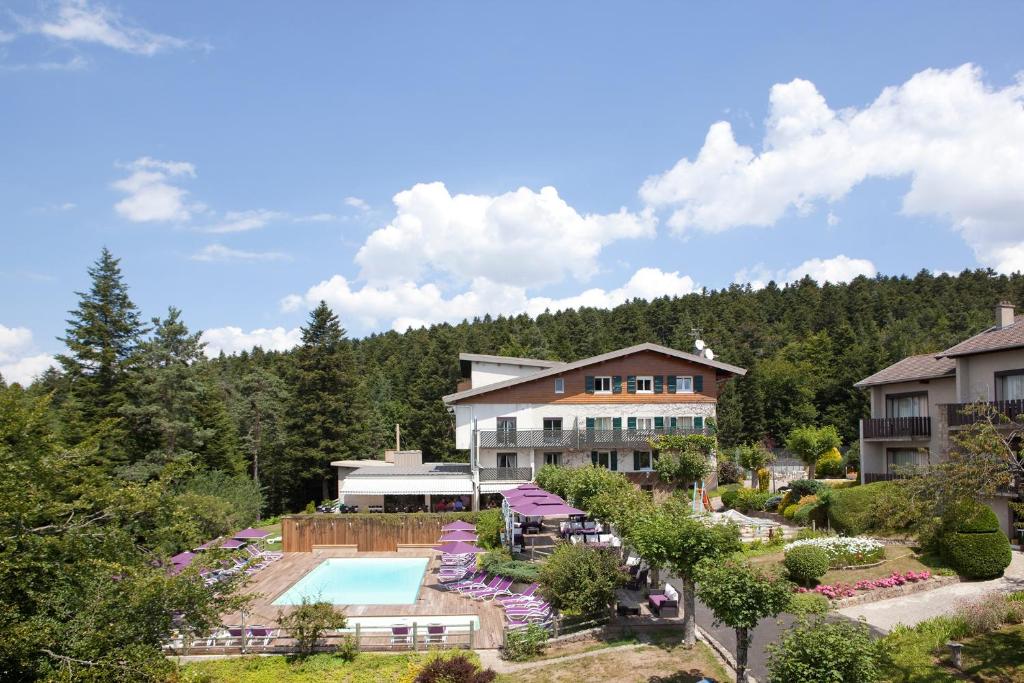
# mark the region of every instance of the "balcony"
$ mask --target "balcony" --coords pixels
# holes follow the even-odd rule
[[[870,418],[861,420],[863,439],[872,440],[897,440],[928,439],[931,435],[931,417],[897,417],[895,418]]]
[[[480,431],[478,443],[480,448],[537,448],[581,450],[589,450],[593,448],[636,447],[648,446],[650,441],[666,434],[676,435],[707,434],[707,429],[668,428],[661,429],[569,430],[524,430]]]
[[[969,426],[986,419],[990,414],[996,424],[1003,422],[1001,415],[1009,419],[1010,423],[1017,424],[1024,422],[1024,400],[1008,400],[1002,401],[971,403],[945,404],[939,407],[946,410],[947,423],[949,427],[958,427]]]
[[[479,476],[481,482],[523,482],[532,480],[532,471],[530,467],[503,468],[499,467],[497,468],[479,468]]]

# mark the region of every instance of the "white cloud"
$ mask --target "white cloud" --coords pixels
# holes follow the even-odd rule
[[[14,383],[29,384],[39,374],[56,364],[54,357],[44,353],[37,353],[33,347],[33,334],[28,328],[20,327],[6,327],[0,323],[0,374],[6,383]]]
[[[297,223],[312,222],[331,222],[339,219],[337,215],[331,213],[324,212],[318,213],[294,217],[292,220]]]
[[[683,157],[673,168],[644,182],[640,194],[650,205],[674,210],[668,223],[679,234],[697,230],[720,232],[742,225],[767,226],[776,223],[790,208],[803,213],[814,209],[815,203],[836,201],[869,178],[910,177],[911,185],[902,202],[905,215],[944,217],[953,223],[980,262],[1004,273],[1024,268],[1024,76],[1001,90],[984,84],[981,69],[968,64],[952,70],[926,69],[899,86],[885,88],[873,103],[861,109],[832,110],[812,83],[799,79],[771,87],[770,110],[761,153],[737,143],[727,121],[711,125],[702,148],[693,162]]]
[[[827,225],[830,227],[833,227],[837,225],[841,222],[841,218],[833,212],[829,211],[826,218]]]
[[[818,282],[845,283],[859,276],[874,277],[877,273],[877,268],[870,260],[850,258],[844,255],[839,255],[830,259],[812,258],[793,268],[773,271],[761,264],[748,268],[742,269],[735,274],[734,281],[739,284],[750,284],[753,289],[762,289],[770,280],[782,284],[797,281],[808,275]]]
[[[304,294],[287,296],[282,302],[282,309],[290,311],[313,307],[323,299],[345,320],[355,321],[360,327],[373,330],[388,326],[399,331],[439,322],[455,322],[489,313],[493,315],[526,313],[535,316],[549,309],[553,311],[584,306],[610,308],[634,298],[652,299],[662,296],[678,296],[690,293],[698,289],[692,278],[654,268],[641,268],[621,287],[610,290],[592,288],[574,296],[562,298],[529,297],[524,287],[503,284],[481,277],[474,279],[467,291],[447,297],[435,283],[419,285],[409,280],[367,285],[356,288],[343,276],[337,275],[312,287]]]
[[[134,222],[188,221],[191,217],[191,213],[194,208],[185,203],[187,191],[169,182],[170,178],[195,177],[195,167],[187,162],[170,162],[143,157],[122,166],[132,172],[129,176],[112,184],[113,188],[129,195],[115,205],[115,210],[123,217]]]
[[[247,351],[257,346],[267,351],[273,350],[282,351],[295,347],[301,342],[301,331],[299,327],[290,330],[280,327],[255,329],[245,333],[240,327],[229,326],[205,330],[202,334],[201,339],[206,344],[205,351],[207,356],[214,357],[219,355],[221,351],[228,355],[242,351]]]
[[[282,252],[255,252],[233,249],[220,244],[212,244],[205,247],[191,256],[191,260],[210,262],[249,261],[251,262],[289,260],[291,256]]]
[[[248,231],[264,227],[270,222],[287,218],[287,213],[262,209],[241,211],[227,211],[220,222],[207,228],[208,233],[228,233]]]
[[[345,206],[346,205],[364,212],[371,210],[369,204],[364,200],[358,197],[353,196],[349,196],[344,199]]]
[[[94,43],[128,53],[149,56],[165,50],[183,48],[190,44],[185,40],[167,35],[156,33],[128,23],[115,11],[98,4],[94,5],[84,0],[64,0],[58,4],[55,16],[40,20],[19,19],[23,32],[40,34],[58,40],[69,42]]]
[[[598,270],[597,258],[604,246],[618,239],[654,236],[656,221],[651,212],[636,214],[624,210],[608,215],[580,214],[562,199],[554,187],[544,187],[538,193],[526,188],[496,196],[459,194],[452,196],[442,182],[417,185],[394,196],[397,214],[390,224],[372,233],[355,257],[364,278],[373,283],[395,280],[416,280],[434,270],[464,283],[481,277],[501,284],[536,287],[561,281],[567,273],[579,280],[586,280]]]

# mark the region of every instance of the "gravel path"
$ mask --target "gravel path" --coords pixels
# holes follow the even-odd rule
[[[911,626],[927,619],[955,612],[960,601],[976,599],[994,591],[1009,592],[1024,590],[1024,553],[1013,551],[1010,565],[1001,578],[988,581],[976,581],[951,584],[937,589],[838,610],[838,614],[854,620],[864,618],[870,626],[886,633],[898,624]]]

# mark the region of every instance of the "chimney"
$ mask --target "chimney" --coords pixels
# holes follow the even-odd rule
[[[996,325],[997,329],[1002,329],[1011,326],[1014,322],[1014,307],[1012,303],[1004,300],[998,303],[996,307]]]

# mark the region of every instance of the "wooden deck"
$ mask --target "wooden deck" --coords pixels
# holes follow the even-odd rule
[[[504,620],[502,609],[493,603],[475,600],[438,588],[436,572],[440,559],[436,552],[422,549],[400,549],[396,552],[359,552],[352,548],[318,548],[312,552],[285,553],[283,558],[254,575],[252,580],[241,592],[245,594],[259,594],[246,613],[244,623],[277,626],[277,613],[290,611],[292,607],[272,605],[274,600],[324,560],[333,557],[393,558],[398,557],[428,557],[430,561],[415,603],[406,605],[341,605],[349,617],[404,617],[423,616],[426,624],[432,616],[477,615],[480,622],[480,632],[474,639],[474,648],[497,648],[501,645]],[[241,613],[225,614],[225,624],[239,624],[243,622]]]

